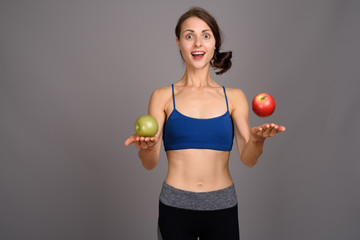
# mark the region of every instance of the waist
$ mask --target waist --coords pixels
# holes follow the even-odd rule
[[[180,189],[174,187],[164,182],[161,191],[159,199],[164,204],[170,206],[184,209],[199,210],[217,210],[229,208],[235,206],[237,203],[237,198],[234,184],[233,183],[229,186],[225,188],[213,191],[201,192],[193,192]]]
[[[166,183],[177,188],[196,192],[209,191],[224,188],[232,184],[232,180],[228,166],[229,160],[229,152],[222,152],[210,150],[202,150],[188,149],[190,150],[169,151],[167,152],[168,164],[168,173],[166,177]]]

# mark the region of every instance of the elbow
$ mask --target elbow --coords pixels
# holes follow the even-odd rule
[[[252,168],[257,164],[257,160],[256,162],[249,163],[245,163],[245,164],[248,168]]]
[[[150,156],[145,153],[145,154],[140,150],[138,154],[138,155],[141,160],[141,162],[144,168],[149,171],[155,168],[157,164],[159,159],[159,155],[154,156]]]
[[[249,168],[253,168],[257,163],[258,162],[258,158],[255,158],[249,159],[243,156],[241,156],[240,159],[243,164]]]
[[[156,161],[152,162],[146,162],[142,161],[142,164],[145,169],[149,171],[153,170],[156,166],[157,165],[157,161],[155,162]]]
[[[155,167],[156,166],[143,165],[146,170],[150,171],[154,169]]]
[[[242,161],[246,167],[251,168],[252,168],[257,164],[257,160],[253,161]]]

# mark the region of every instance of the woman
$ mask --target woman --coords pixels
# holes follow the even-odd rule
[[[262,152],[265,139],[285,130],[285,126],[279,126],[273,123],[250,128],[248,115],[249,109],[247,100],[243,92],[239,89],[222,87],[211,78],[210,71],[210,66],[220,70],[217,74],[225,73],[231,66],[232,52],[220,52],[221,44],[221,37],[220,30],[214,18],[202,8],[192,8],[180,17],[175,30],[177,44],[186,66],[185,74],[180,80],[173,84],[155,90],[151,95],[148,112],[158,120],[159,130],[155,137],[140,137],[134,134],[125,141],[126,147],[133,143],[139,149],[139,156],[144,167],[149,170],[153,169],[158,163],[162,139],[168,160],[168,172],[160,194],[158,228],[158,239],[170,240],[179,239],[183,240],[192,239],[239,239],[239,234],[237,202],[235,187],[228,168],[229,158],[235,136],[239,157],[246,166],[253,168]]]

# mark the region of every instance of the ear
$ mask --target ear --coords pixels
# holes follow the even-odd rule
[[[178,38],[176,36],[176,41],[179,48],[180,50],[180,43]]]

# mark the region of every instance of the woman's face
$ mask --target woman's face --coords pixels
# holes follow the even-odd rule
[[[200,68],[208,67],[210,62],[213,57],[215,49],[215,44],[216,42],[213,34],[209,26],[201,19],[197,17],[190,17],[182,23],[180,35],[180,39],[177,38],[176,40],[185,62],[187,67]]]

